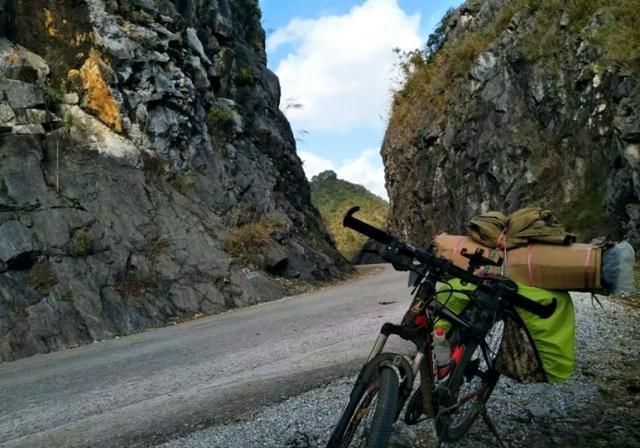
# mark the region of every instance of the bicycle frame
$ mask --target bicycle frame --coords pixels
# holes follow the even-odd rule
[[[473,327],[472,323],[465,321],[436,300],[437,294],[434,281],[430,276],[429,272],[425,273],[413,271],[418,274],[414,284],[413,299],[409,312],[411,317],[424,316],[424,324],[417,326],[412,322],[404,322],[399,325],[387,322],[383,325],[364,366],[381,365],[392,367],[398,376],[399,381],[404,392],[401,396],[400,410],[412,391],[414,379],[420,374],[422,383],[423,413],[427,416],[432,418],[436,416],[439,410],[438,402],[435,392],[435,380],[437,376],[437,368],[434,357],[432,332],[435,324],[439,318],[445,318],[459,327],[468,329]],[[404,359],[384,357],[375,362],[376,358],[381,356],[390,335],[396,335],[402,339],[413,343],[416,347],[416,353],[410,364]],[[483,354],[488,359],[483,341],[479,341]],[[451,356],[454,362],[459,361],[461,354]],[[464,397],[469,400],[474,397]]]

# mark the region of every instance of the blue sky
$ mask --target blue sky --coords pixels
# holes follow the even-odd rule
[[[281,106],[291,123],[298,140],[298,152],[304,163],[305,172],[309,178],[325,169],[333,169],[341,178],[364,185],[377,194],[386,198],[383,169],[379,151],[387,120],[392,89],[400,82],[396,68],[397,58],[392,49],[411,50],[423,46],[428,36],[448,9],[459,5],[461,0],[300,0],[296,1],[274,0],[260,0],[263,16],[262,22],[267,34],[267,49],[270,68],[279,76],[283,92]]]

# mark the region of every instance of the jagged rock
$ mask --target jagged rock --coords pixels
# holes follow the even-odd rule
[[[193,78],[193,82],[196,89],[201,90],[210,88],[211,84],[208,79],[208,75],[201,63],[201,59],[197,56],[193,56],[189,59],[188,64],[192,68]]]
[[[0,38],[0,78],[4,78],[24,81],[29,82],[43,82],[50,72],[49,66],[41,57],[19,45],[15,45],[7,39]]]
[[[0,260],[7,264],[20,258],[33,253],[37,246],[34,241],[34,233],[18,221],[10,221],[0,225]]]
[[[463,233],[467,222],[474,215],[491,209],[509,213],[526,206],[543,206],[554,210],[564,225],[588,242],[592,237],[605,236],[615,240],[628,238],[638,249],[637,222],[630,211],[640,202],[639,171],[635,153],[640,140],[640,79],[637,69],[626,69],[608,61],[603,41],[591,38],[600,34],[605,18],[595,5],[584,5],[584,27],[576,27],[566,15],[545,6],[535,14],[516,1],[486,0],[481,2],[468,1],[445,18],[438,32],[430,41],[439,43],[410,76],[416,78],[397,93],[382,150],[385,165],[386,181],[391,201],[390,229],[419,245],[428,245],[432,237],[441,232]],[[606,25],[610,29],[619,29],[616,23]]]
[[[266,67],[260,21],[233,11],[257,6],[253,0],[180,2],[141,0],[122,2],[95,0],[65,2],[15,0],[15,32],[9,45],[36,53],[51,69],[43,79],[0,80],[0,335],[0,362],[129,333],[164,324],[175,317],[217,312],[282,297],[286,291],[270,275],[299,276],[308,280],[331,279],[345,267],[310,200],[309,187],[296,152],[292,131],[278,107],[280,92],[277,78]],[[230,237],[245,224],[272,220],[279,222],[278,231],[270,231],[254,244],[261,258],[254,263],[226,252]],[[242,65],[257,81],[251,88],[236,88],[238,48],[244,48]]]
[[[72,93],[68,93],[63,95],[62,98],[62,103],[68,105],[77,105],[79,102],[79,97],[77,93],[73,92]]]
[[[208,64],[212,64],[205,52],[202,44],[198,37],[195,28],[187,28],[186,33],[187,37],[187,41],[189,45],[196,53],[202,60]]]
[[[21,135],[44,135],[46,132],[44,128],[41,124],[22,124],[20,125],[16,125],[11,128],[14,134]]]
[[[4,103],[0,103],[0,123],[7,123],[15,119],[15,114],[13,110],[8,104]]]
[[[393,430],[389,439],[389,445],[394,448],[411,448],[416,446],[417,440],[417,435],[412,429],[405,425],[401,423],[396,423],[393,428]]]
[[[32,108],[44,105],[44,98],[42,90],[36,85],[19,81],[6,79],[8,80],[0,80],[0,91],[5,97],[11,108],[18,109]]]

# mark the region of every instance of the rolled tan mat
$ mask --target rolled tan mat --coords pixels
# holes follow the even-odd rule
[[[541,288],[583,291],[596,291],[601,289],[600,275],[601,271],[602,248],[597,246],[575,243],[565,246],[550,244],[533,244],[508,250],[504,270],[506,276],[517,282]],[[486,257],[496,261],[500,258],[504,258],[504,252],[484,246],[465,236],[442,234],[434,239],[438,255],[451,260],[455,265],[467,269],[469,260],[461,255],[463,248],[471,253],[483,248]],[[502,269],[498,267],[483,267],[481,271],[490,274],[497,275],[501,273]]]

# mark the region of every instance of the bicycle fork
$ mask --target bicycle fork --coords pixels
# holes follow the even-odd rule
[[[380,334],[379,334],[367,360],[367,363],[369,363],[382,352],[388,339],[389,335],[394,334],[404,339],[415,343],[421,328],[417,328],[415,329],[389,323],[385,323],[382,328]],[[414,377],[418,374],[420,367],[425,356],[424,352],[418,346],[418,350],[411,364],[411,371]]]

